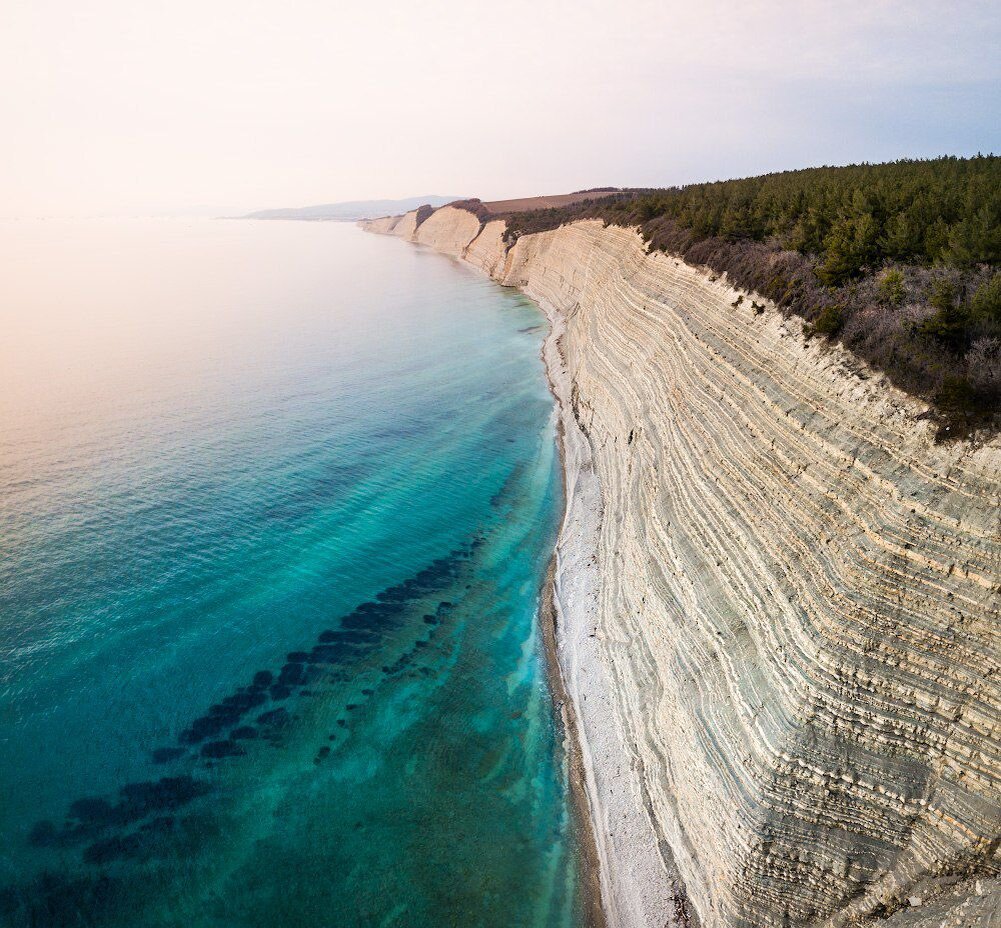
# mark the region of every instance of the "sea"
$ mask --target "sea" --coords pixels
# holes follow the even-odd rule
[[[540,637],[538,604],[563,505],[552,401],[539,355],[546,322],[535,305],[446,256],[339,222],[136,219],[4,220],[0,231],[0,926],[315,927],[320,926],[568,928],[582,924],[580,861],[564,745]]]

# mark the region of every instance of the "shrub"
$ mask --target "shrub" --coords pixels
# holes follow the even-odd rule
[[[1001,328],[1001,272],[997,272],[976,290],[972,298],[970,308],[970,315],[978,321],[987,322]]]
[[[942,277],[934,281],[932,285],[929,300],[929,304],[941,312],[947,312],[955,308],[955,303],[957,294],[955,285],[951,279]]]
[[[899,306],[903,303],[905,296],[904,277],[901,271],[896,269],[889,269],[883,273],[878,282],[877,289],[880,300],[884,303],[891,306]]]
[[[812,324],[811,333],[830,337],[838,333],[845,326],[846,318],[844,307],[836,305],[824,307]]]
[[[920,325],[919,330],[922,334],[932,337],[953,351],[961,353],[969,339],[967,313],[958,304],[955,284],[949,278],[940,278],[933,283],[929,303],[937,311]]]

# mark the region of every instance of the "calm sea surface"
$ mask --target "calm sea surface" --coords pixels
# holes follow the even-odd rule
[[[534,612],[561,505],[552,408],[539,355],[544,321],[533,305],[441,255],[336,223],[97,220],[0,222],[0,925],[217,926],[572,926],[580,924],[577,860],[559,729],[554,721]]]

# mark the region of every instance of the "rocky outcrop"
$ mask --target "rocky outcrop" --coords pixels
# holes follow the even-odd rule
[[[480,233],[480,221],[475,215],[465,210],[447,206],[437,210],[417,228],[412,240],[432,247],[439,251],[457,257],[462,256],[467,246]]]
[[[412,242],[417,226],[417,210],[407,212],[407,213],[400,217],[398,221],[392,228],[392,234],[406,239]]]
[[[504,245],[502,227],[446,207],[419,226],[416,239],[470,261],[504,284],[521,287],[550,314],[555,330],[546,357],[563,410],[568,499],[556,577],[561,668],[576,709],[609,922],[629,926],[700,921],[711,928],[843,925],[874,917],[919,928],[938,904],[956,926],[988,925],[998,910],[997,881],[1001,835],[1001,443],[936,445],[921,404],[900,393],[842,349],[805,338],[799,322],[705,272],[663,254],[648,254],[635,232],[584,221]]]
[[[369,231],[397,236],[416,243],[427,245],[438,251],[457,257],[462,257],[473,240],[479,237],[481,222],[468,210],[445,206],[434,211],[421,222],[416,209],[403,215],[370,220],[363,220],[358,224]],[[489,239],[495,241],[495,250],[500,254],[503,250],[502,238],[504,225],[499,222],[500,230]],[[490,226],[497,226],[498,222],[491,222]]]
[[[392,234],[405,216],[389,216],[370,220],[362,220],[359,224],[363,225],[368,231],[384,234]]]
[[[503,220],[493,220],[486,223],[481,231],[465,248],[461,254],[464,259],[492,277],[504,277],[507,249],[504,239],[506,225]]]

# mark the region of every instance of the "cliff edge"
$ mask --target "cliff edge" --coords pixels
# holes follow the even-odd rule
[[[484,223],[463,209],[443,207],[418,223],[412,215],[362,224],[462,258],[506,285],[520,287],[546,311],[553,326],[545,355],[561,410],[568,496],[555,579],[559,662],[577,717],[606,911],[610,925],[693,925],[722,928],[887,924],[892,928],[997,925],[1001,859],[1001,442],[936,444],[922,404],[897,390],[843,349],[806,338],[802,323],[707,271],[646,248],[636,232],[586,220],[505,243],[503,220]]]

